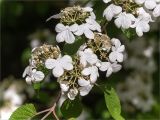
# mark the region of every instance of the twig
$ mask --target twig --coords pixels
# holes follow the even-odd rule
[[[51,108],[44,110],[37,113],[36,114],[36,115],[40,115],[41,114],[49,111],[50,109]]]

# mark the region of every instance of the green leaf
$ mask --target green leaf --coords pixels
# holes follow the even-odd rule
[[[41,83],[34,83],[33,86],[35,90],[39,90],[41,87]]]
[[[61,109],[60,109],[63,116],[68,119],[71,118],[72,118],[72,119],[77,117],[81,114],[82,110],[82,105],[79,99],[79,97],[76,97],[75,100],[72,100],[68,99],[64,101],[61,107]]]
[[[22,105],[22,106],[18,108],[14,111],[9,119],[10,120],[26,120],[30,119],[36,115],[36,110],[33,104],[25,104],[27,105]]]
[[[124,119],[121,115],[121,107],[119,98],[114,89],[114,88],[107,89],[109,88],[105,87],[104,92],[105,99],[106,105],[108,109],[108,110],[112,117],[116,120],[124,120]]]
[[[70,55],[74,55],[78,50],[81,45],[85,43],[85,40],[80,37],[77,37],[74,43],[73,44],[69,44],[65,43],[63,50],[64,53]]]

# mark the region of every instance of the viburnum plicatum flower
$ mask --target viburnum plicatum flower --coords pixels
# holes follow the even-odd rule
[[[74,24],[70,26],[66,25],[68,26],[64,26],[62,23],[58,23],[60,24],[57,24],[55,30],[57,31],[55,32],[59,32],[58,33],[56,37],[57,42],[64,42],[65,40],[65,42],[70,44],[74,42],[75,40],[75,35],[74,37],[73,32],[77,31],[78,29],[78,25],[76,24]]]
[[[117,62],[115,61],[122,62],[123,60],[123,53],[125,49],[125,46],[123,45],[121,45],[121,43],[118,39],[114,38],[112,38],[111,41],[113,46],[112,47],[112,51],[109,55],[109,60],[112,62]]]
[[[84,78],[80,78],[78,81],[79,86],[80,85],[79,89],[81,97],[82,96],[84,96],[88,94],[91,90],[93,86],[90,82],[89,80],[85,80]]]
[[[74,100],[78,93],[78,92],[77,88],[72,88],[74,89],[70,89],[67,95],[70,100]]]
[[[115,24],[119,29],[121,27],[125,29],[128,29],[132,24],[135,20],[135,18],[132,14],[124,12],[120,13],[117,17],[116,15],[116,18],[114,22]]]
[[[101,26],[95,21],[96,17],[94,13],[93,14],[93,9],[90,7],[85,7],[83,8],[79,6],[74,6],[72,7],[68,7],[62,10],[61,11],[60,13],[51,17],[52,18],[59,18],[61,23],[59,23],[56,27],[56,32],[58,32],[58,35],[56,37],[57,42],[64,42],[64,41],[70,44],[74,42],[75,40],[75,36],[73,35],[80,36],[84,34],[86,38],[93,39],[94,37],[93,31],[96,31],[101,32]]]
[[[92,66],[90,67],[84,68],[82,72],[82,75],[86,76],[90,76],[90,81],[91,83],[95,83],[97,79],[98,76],[99,78],[98,68],[96,66]]]
[[[153,16],[155,17],[159,17],[160,15],[160,3],[158,4],[157,5],[154,9],[153,12]]]
[[[107,62],[102,62],[100,67],[98,68],[102,71],[108,71],[106,73],[106,77],[109,77],[112,73],[113,72],[118,72],[120,70],[122,66],[121,65],[116,63],[117,62],[113,63]]]
[[[67,92],[69,88],[69,82],[67,81],[63,81],[61,82],[60,83],[60,87],[62,91],[63,92]]]
[[[105,16],[108,21],[111,21],[113,17],[114,17],[120,13],[121,13],[122,9],[121,7],[113,4],[109,5],[105,10],[104,9],[103,16]]]
[[[23,74],[23,77],[26,77],[26,81],[28,84],[31,84],[33,82],[34,83],[42,81],[44,78],[46,76],[44,74],[42,71],[38,71],[36,69],[33,68],[32,70],[32,67],[29,66],[26,67]],[[26,76],[27,76],[27,77]]]
[[[52,69],[52,72],[55,77],[59,77],[63,75],[64,71],[64,70],[68,70],[68,71],[73,69],[72,60],[72,58],[68,55],[64,55],[63,57],[55,59],[47,59],[45,63],[46,68],[51,69]]]
[[[101,26],[93,19],[88,19],[90,18],[86,19],[86,23],[79,25],[78,29],[74,34],[78,36],[81,36],[83,33],[87,38],[91,39],[94,39],[94,33],[92,31],[98,30],[96,31],[101,32]]]
[[[89,48],[88,48],[83,51],[79,51],[78,53],[80,57],[80,62],[84,67],[88,64],[87,63],[91,65],[96,64],[96,63],[98,60],[97,55],[93,53],[93,51]]]
[[[144,4],[144,6],[148,9],[154,9],[156,6],[156,0],[135,0],[136,3],[140,5]]]

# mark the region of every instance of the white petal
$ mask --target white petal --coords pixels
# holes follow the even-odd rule
[[[140,27],[136,27],[136,32],[139,37],[143,36],[143,32],[141,28]]]
[[[57,34],[56,39],[56,40],[58,43],[63,42],[64,42],[65,31],[62,32]]]
[[[94,39],[94,33],[88,28],[86,28],[84,32],[85,36],[90,39]]]
[[[121,46],[121,43],[119,39],[113,38],[112,37],[111,41],[114,46],[115,44],[116,49],[117,48]]]
[[[103,13],[103,17],[104,15],[108,21],[112,21],[111,20],[114,16],[114,12],[113,14],[112,9],[111,7],[113,6],[109,5],[104,11]]]
[[[111,63],[109,62],[103,62],[102,61],[101,66],[99,69],[102,71],[106,71],[111,65]]]
[[[117,58],[117,52],[111,52],[109,55],[109,59],[111,62],[115,62]]]
[[[65,70],[72,70],[73,69],[73,65],[70,63],[66,63],[62,65]]]
[[[52,72],[55,77],[59,77],[63,75],[64,71],[62,67],[58,65],[52,70]]]
[[[156,6],[156,1],[152,0],[146,0],[144,5],[146,5],[144,6],[148,9],[154,9]]]
[[[75,37],[74,37],[73,33],[68,30],[67,31],[66,29],[64,38],[66,43],[71,44],[75,41]]]
[[[60,86],[63,92],[64,92],[68,91],[69,87],[68,82],[66,81],[62,81],[60,84]]]
[[[51,69],[52,69],[57,65],[57,61],[54,59],[47,59],[45,62],[45,64],[46,68]]]
[[[159,3],[153,11],[153,16],[155,17],[159,17],[160,15],[160,5]]]
[[[32,84],[32,80],[31,77],[27,76],[25,80],[26,80],[27,84]]]
[[[77,94],[78,94],[78,90],[76,88],[74,89],[70,89],[70,90],[67,95],[70,100],[74,100]]]
[[[81,56],[80,58],[80,62],[83,66],[84,68],[87,64],[87,62],[84,56]]]
[[[106,74],[106,77],[108,77],[112,74],[113,70],[112,67],[109,67]]]
[[[86,7],[82,9],[87,12],[92,12],[94,10],[90,7]]]
[[[78,30],[78,24],[74,24],[70,26],[69,29],[70,31],[75,32]]]
[[[136,3],[140,5],[143,4],[145,0],[134,0]]]
[[[119,62],[123,62],[123,54],[122,53],[118,53],[117,51],[117,61]]]
[[[92,85],[86,85],[88,86],[84,86],[79,88],[80,94],[82,96],[84,96],[88,94],[92,88]]]
[[[117,20],[116,18],[114,22],[117,27],[120,28],[122,24],[121,23],[121,19],[117,18]]]
[[[122,67],[120,64],[114,63],[112,65],[113,72],[118,72]]]
[[[82,75],[86,76],[90,75],[91,71],[90,72],[90,67],[88,68],[84,68],[82,71]]]
[[[78,80],[78,84],[81,86],[86,86],[90,84],[90,81],[88,80],[83,79],[85,78],[81,78]]]
[[[61,59],[62,61],[72,63],[72,58],[68,55],[64,55]]]
[[[89,62],[91,65],[95,64],[98,60],[97,56],[94,54],[93,54],[87,57],[88,64]]]
[[[58,23],[55,28],[56,32],[61,32],[65,30],[66,28],[62,23]]]
[[[80,25],[78,26],[78,30],[75,32],[74,33],[75,35],[80,36],[84,33],[84,30],[85,24]]]
[[[37,73],[34,73],[35,82],[39,82],[43,80],[44,78],[45,77],[43,72],[39,71],[35,72]]]
[[[125,48],[125,47],[126,46],[122,45],[116,50],[119,52],[124,52]]]
[[[111,1],[112,0],[103,0],[103,2],[107,3]]]
[[[90,75],[90,79],[91,83],[95,83],[97,81],[97,77],[98,77],[96,73]]]
[[[112,10],[114,13],[116,15],[120,13],[121,13],[122,9],[120,6],[113,5],[112,8]]]
[[[30,66],[27,66],[24,71],[22,77],[24,78],[30,71]]]

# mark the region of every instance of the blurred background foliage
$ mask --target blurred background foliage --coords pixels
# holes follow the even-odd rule
[[[87,4],[93,6],[95,12],[97,16],[97,20],[99,21],[103,19],[102,13],[106,6],[101,0],[91,0],[91,4],[88,0],[46,0],[0,0],[1,18],[1,70],[0,93],[0,108],[1,114],[3,110],[8,112],[12,112],[9,102],[5,103],[8,99],[11,103],[13,99],[5,97],[6,91],[10,89],[16,93],[14,94],[24,96],[22,97],[18,97],[22,100],[18,104],[19,106],[24,103],[33,102],[40,111],[52,105],[54,98],[57,94],[59,87],[57,83],[55,78],[49,77],[48,78],[45,83],[43,83],[41,90],[38,96],[31,86],[27,85],[22,77],[23,70],[27,66],[30,55],[31,49],[44,43],[51,44],[55,44],[55,34],[54,28],[58,21],[59,20],[51,20],[47,22],[45,20],[54,14],[59,13],[60,10],[68,6],[72,6],[75,4],[83,5]],[[122,107],[123,115],[127,120],[156,120],[160,119],[160,114],[159,75],[159,55],[160,51],[159,46],[160,45],[159,38],[160,28],[159,30],[160,23],[158,19],[156,23],[151,24],[151,31],[145,34],[143,38],[139,38],[135,35],[131,36],[130,32],[126,31],[116,28],[113,22],[108,23],[106,30],[109,36],[119,38],[126,46],[126,59],[124,63],[124,68],[119,72],[113,75],[107,79],[105,77],[100,77],[99,83],[111,84],[115,87],[120,98],[122,103]],[[94,87],[94,88],[90,94],[82,99],[84,110],[82,114],[78,119],[80,120],[97,119],[111,119],[105,105],[103,94],[98,88]],[[17,91],[17,86],[23,88]],[[143,93],[140,96],[139,91]],[[12,87],[14,83],[16,87]],[[148,105],[148,109],[144,108]],[[146,86],[151,86],[147,89]],[[143,52],[147,50],[150,52]],[[149,100],[152,102],[145,102]],[[129,88],[126,86],[132,86]],[[134,98],[137,98],[134,102]],[[0,114],[0,119],[2,117]]]

